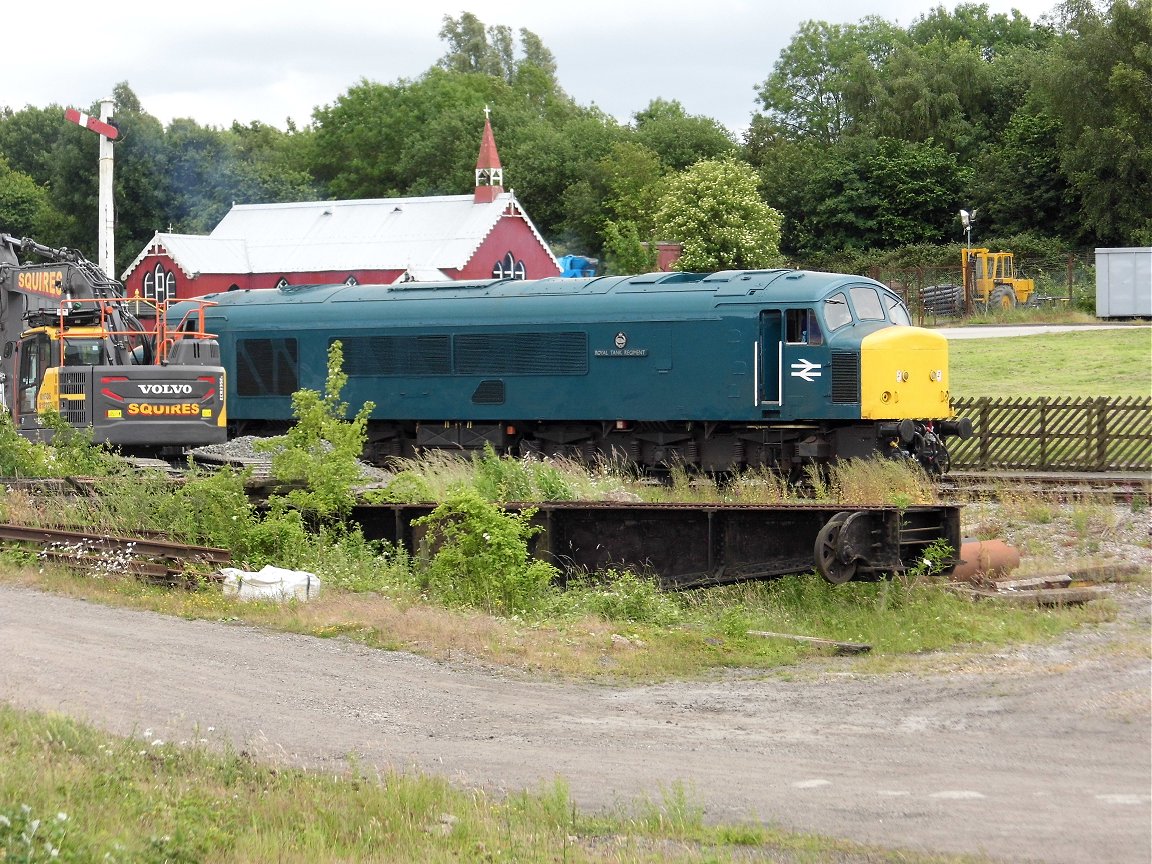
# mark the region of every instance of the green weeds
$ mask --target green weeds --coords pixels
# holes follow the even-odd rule
[[[0,823],[0,861],[87,864],[278,861],[287,864],[348,861],[407,862],[511,861],[528,863],[619,864],[626,862],[702,862],[838,860],[848,864],[879,864],[897,859],[912,864],[938,864],[953,859],[866,847],[757,825],[712,825],[704,820],[704,810],[680,784],[659,790],[652,796],[593,814],[580,809],[563,781],[502,797],[456,787],[437,777],[375,771],[353,759],[333,772],[315,773],[258,762],[217,740],[212,728],[195,730],[186,741],[161,741],[149,729],[128,738],[115,738],[59,716],[25,713],[0,705],[0,748],[5,754],[5,770],[0,777]]]
[[[427,532],[422,543],[423,553],[419,576],[428,593],[436,600],[449,606],[459,605],[497,614],[513,614],[535,609],[558,575],[555,566],[529,557],[528,540],[540,530],[529,523],[535,511],[530,508],[517,513],[507,511],[481,497],[476,490],[462,488],[452,494],[428,516],[415,520],[414,527],[424,527]]]

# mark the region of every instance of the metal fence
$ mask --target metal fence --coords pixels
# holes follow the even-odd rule
[[[953,405],[958,414],[970,418],[974,428],[973,437],[966,440],[950,439],[949,446],[953,469],[1004,469],[1089,471],[1152,470],[1152,397],[1004,398],[981,397],[954,400]]]
[[[866,275],[884,283],[901,295],[908,306],[916,323],[924,325],[975,311],[963,293],[964,277],[961,261],[957,260],[954,266],[876,266],[869,268]],[[1094,291],[1094,282],[1089,262],[1072,254],[1056,258],[1045,258],[1023,255],[1017,257],[1017,267],[1020,274],[1036,279],[1036,297],[1073,305],[1077,291]],[[941,302],[953,288],[960,293],[956,303]]]

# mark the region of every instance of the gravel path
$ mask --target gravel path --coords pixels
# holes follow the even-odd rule
[[[530,788],[563,776],[582,808],[631,802],[679,782],[715,821],[754,819],[810,832],[923,851],[982,853],[995,860],[1081,863],[1148,864],[1151,849],[1152,748],[1149,700],[1150,666],[1146,651],[1118,650],[1116,644],[1148,629],[1149,593],[1144,587],[1117,588],[1125,612],[1117,623],[1084,630],[1059,643],[974,658],[927,658],[923,673],[858,677],[849,658],[814,660],[783,675],[756,678],[735,674],[713,682],[621,687],[543,683],[516,675],[369,649],[350,643],[266,632],[246,626],[180,619],[98,605],[0,585],[0,699],[23,708],[63,712],[120,734],[150,735],[166,741],[229,740],[254,755],[298,766],[336,768],[355,753],[361,765],[423,770],[496,792]]]

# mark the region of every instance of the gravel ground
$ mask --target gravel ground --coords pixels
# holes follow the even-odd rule
[[[755,820],[813,833],[910,850],[982,854],[990,860],[1058,864],[1147,864],[1152,850],[1152,731],[1149,590],[1147,579],[1108,587],[1119,611],[1114,622],[1083,628],[1051,644],[1022,646],[993,653],[939,653],[911,659],[897,674],[862,674],[854,658],[816,658],[780,674],[727,673],[709,681],[621,687],[541,682],[508,670],[489,669],[224,623],[183,620],[0,586],[0,699],[24,708],[65,712],[117,733],[180,741],[227,741],[263,759],[310,768],[339,769],[353,753],[362,768],[429,771],[498,794],[564,778],[581,808],[607,808],[681,785],[711,820]],[[1148,514],[1109,506],[1086,516],[1069,507],[1045,524],[1022,527],[992,511],[972,510],[969,525],[999,519],[1008,539],[1029,549],[1039,536],[1071,529],[1073,541],[1050,554],[1052,567],[1081,560],[1086,554],[1152,567]]]

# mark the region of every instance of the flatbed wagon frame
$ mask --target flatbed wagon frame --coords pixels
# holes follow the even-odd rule
[[[920,564],[928,547],[942,539],[953,551],[953,561],[945,563],[945,573],[954,565],[961,542],[959,505],[919,505],[906,508],[823,504],[754,505],[554,502],[538,504],[514,503],[501,506],[516,513],[533,507],[532,524],[542,529],[534,538],[532,554],[555,565],[567,576],[618,567],[655,575],[664,589],[681,589],[720,585],[815,571],[834,584],[901,573]],[[435,510],[436,504],[360,505],[351,514],[368,539],[383,539],[401,545],[412,554],[419,554],[425,531],[413,522]]]

